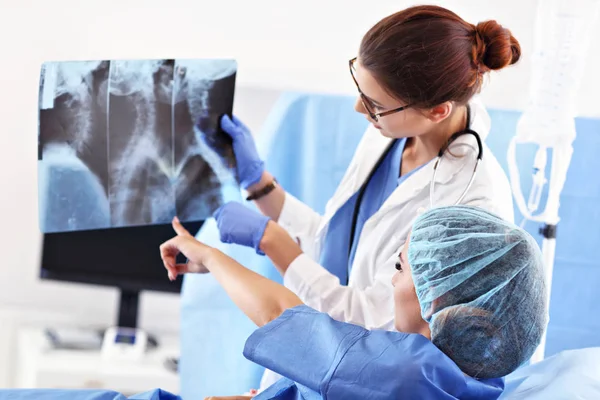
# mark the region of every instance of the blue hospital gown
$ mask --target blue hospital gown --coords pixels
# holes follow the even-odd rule
[[[257,396],[256,400],[274,399],[281,400],[346,399],[376,400],[391,399],[496,399],[503,393],[504,379],[478,380],[465,375],[456,364],[422,335],[386,331],[382,330],[370,331],[359,326],[337,321],[325,314],[304,305],[285,311],[280,317],[254,332],[247,340],[244,352],[246,358],[285,377]]]

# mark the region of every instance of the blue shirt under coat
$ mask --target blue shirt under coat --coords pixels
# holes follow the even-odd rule
[[[421,166],[404,175],[400,175],[402,156],[407,139],[403,138],[395,141],[376,170],[366,186],[358,211],[357,221],[352,243],[352,247],[349,252],[349,246],[353,216],[359,192],[354,193],[348,200],[334,215],[329,224],[320,258],[320,265],[339,278],[342,284],[347,284],[362,229],[367,220],[377,212],[388,198],[405,180],[422,167]]]

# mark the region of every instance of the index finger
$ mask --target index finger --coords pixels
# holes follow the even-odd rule
[[[178,236],[192,236],[183,226],[177,217],[174,217],[172,222],[172,226]]]

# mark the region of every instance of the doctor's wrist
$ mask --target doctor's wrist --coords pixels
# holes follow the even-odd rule
[[[245,189],[248,193],[253,193],[258,191],[266,186],[272,182],[274,178],[268,171],[263,171],[259,181],[249,186]]]

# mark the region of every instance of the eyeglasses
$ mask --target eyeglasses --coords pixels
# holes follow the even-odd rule
[[[390,110],[383,111],[378,113],[375,112],[376,107],[362,92],[354,75],[354,64],[357,58],[357,56],[349,61],[350,73],[354,81],[360,96],[363,105],[371,118],[375,121],[379,121],[379,118],[398,112],[402,111],[410,107],[410,105],[400,107]]]

